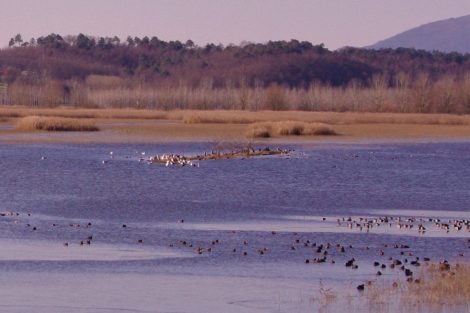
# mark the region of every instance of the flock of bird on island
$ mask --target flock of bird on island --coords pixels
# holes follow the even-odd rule
[[[194,155],[188,156],[171,153],[169,154],[155,155],[145,159],[146,152],[141,152],[139,159],[139,162],[146,162],[149,164],[162,164],[166,166],[180,166],[199,167],[199,161],[213,160],[232,159],[237,158],[244,159],[250,157],[277,155],[287,155],[295,150],[277,148],[273,149],[268,147],[256,149],[250,147],[241,149],[223,151],[217,150],[213,150],[209,153],[205,153],[201,155]],[[111,159],[101,160],[104,165],[114,159],[114,153],[112,150],[109,154]],[[42,160],[48,159],[43,155]],[[126,158],[130,158],[130,156],[126,156]],[[135,154],[138,154],[137,150]]]
[[[442,231],[446,233],[455,232],[470,232],[470,221],[466,219],[443,220],[435,218],[399,217],[389,216],[381,217],[360,217],[354,218],[350,217],[336,218],[334,225],[338,227],[346,227],[351,231],[369,232],[375,228],[394,228],[399,231],[401,230],[416,231],[418,235],[424,235],[431,226],[434,231]],[[373,262],[373,266],[377,269],[375,276],[383,276],[385,269],[400,269],[405,276],[407,282],[420,283],[420,279],[414,277],[412,267],[418,267],[424,262],[430,262],[431,258],[414,255],[411,246],[407,244],[396,243],[392,244],[384,244],[377,252],[377,256],[382,259]],[[304,259],[303,263],[308,264],[337,263],[336,257],[348,259],[343,265],[353,270],[359,267],[358,261],[355,257],[347,258],[347,252],[357,248],[369,251],[370,247],[359,247],[338,243],[319,243],[313,240],[304,238],[296,232],[290,232],[294,238],[289,249],[291,253],[301,249],[310,249],[315,257]],[[176,154],[168,154],[158,155],[145,159],[145,152],[142,152],[138,162],[158,163],[166,165],[187,166],[199,167],[199,163],[194,163],[193,160],[200,160],[211,159],[215,152],[211,153],[209,159],[207,154],[191,158]],[[222,244],[221,240],[215,239],[204,245],[195,246],[190,240],[180,240],[167,244],[171,248],[179,247],[192,249],[197,255],[210,254]],[[229,253],[247,256],[253,252],[260,256],[271,253],[270,249],[263,247],[253,247],[250,252],[248,240],[243,240],[238,247],[229,248]],[[13,218],[13,223],[21,224],[19,212],[0,212],[0,217]],[[81,246],[91,245],[95,239],[95,235],[91,234],[75,243]],[[82,224],[69,222],[68,226],[72,228],[92,228],[92,222]],[[439,262],[439,269],[443,271],[451,271],[451,264],[444,259]],[[373,281],[367,281],[367,283],[358,285],[357,289],[361,292],[367,285],[371,285]],[[292,150],[271,150],[267,148],[264,152],[276,151],[275,153],[288,153]],[[38,231],[38,227],[27,222],[26,227],[34,231]],[[321,221],[332,223],[331,218],[323,217]],[[466,248],[470,249],[470,239],[466,239]],[[135,244],[143,244],[145,239],[138,239]],[[62,244],[68,248],[72,242],[66,241]],[[458,257],[464,257],[464,252],[458,252]],[[400,252],[398,253],[390,253],[389,248]],[[114,153],[110,151],[110,158],[114,159]],[[185,219],[179,219],[177,223],[184,223]],[[128,228],[128,224],[122,224],[121,228]],[[57,227],[57,223],[52,223],[50,227]],[[110,161],[104,159],[101,163],[105,164]],[[392,286],[397,287],[398,283],[394,282]],[[279,232],[271,231],[273,236]],[[29,218],[32,213],[26,213]],[[42,160],[48,159],[43,155]],[[230,231],[234,233],[243,231]]]
[[[145,160],[145,152],[142,152],[139,158],[139,162],[143,162],[147,161],[149,164],[156,163],[161,163],[168,167],[169,165],[186,166],[199,167],[199,163],[194,163],[190,160],[183,156],[175,154],[165,154],[152,156]],[[112,160],[114,157],[114,152],[110,151],[110,156]],[[103,160],[102,163],[105,164],[109,163],[109,160]]]

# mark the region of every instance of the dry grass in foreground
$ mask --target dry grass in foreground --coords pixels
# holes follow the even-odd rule
[[[371,311],[381,312],[464,312],[460,309],[468,310],[470,302],[470,264],[462,265],[449,266],[445,264],[433,264],[425,266],[417,279],[412,279],[408,282],[397,283],[393,283],[392,287],[376,286],[371,286],[367,291],[367,295],[368,306]]]
[[[266,138],[278,136],[325,136],[338,135],[329,125],[320,123],[310,123],[294,121],[280,121],[278,122],[266,122],[254,123],[249,126],[247,132],[247,137],[254,138]]]
[[[470,264],[450,266],[448,267],[443,264],[434,264],[426,268],[418,284],[417,282],[406,285],[404,297],[407,301],[438,305],[461,305],[470,303]]]
[[[88,120],[58,117],[27,116],[18,120],[16,124],[16,130],[29,131],[41,130],[48,131],[98,131],[99,129],[94,123]]]

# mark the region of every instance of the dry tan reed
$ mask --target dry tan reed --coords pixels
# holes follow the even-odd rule
[[[260,138],[265,138],[279,136],[318,136],[337,135],[337,133],[332,129],[330,125],[319,123],[310,123],[295,121],[278,121],[274,122],[261,122],[250,124],[246,133],[247,137]]]
[[[279,121],[296,121],[312,123],[341,124],[415,124],[438,125],[470,125],[470,115],[432,114],[421,114],[411,113],[407,114],[397,113],[369,113],[347,112],[340,113],[336,112],[315,112],[293,111],[260,111],[218,110],[200,111],[189,110],[185,111],[175,111],[182,116],[184,122],[189,123],[222,123],[245,124],[258,122]]]
[[[249,126],[247,131],[246,132],[246,136],[250,138],[268,138],[272,136],[272,131],[268,124],[266,123],[254,123]]]
[[[251,114],[243,114],[243,112],[235,111],[237,112],[231,111],[191,111],[183,114],[183,122],[188,124],[199,123],[218,123],[225,124],[229,123],[234,124],[245,124],[252,123],[257,120],[253,117],[248,116]]]
[[[409,301],[414,302],[418,301],[422,303],[442,305],[453,305],[470,304],[470,264],[453,266],[448,269],[437,264],[433,264],[426,268],[421,275],[420,283],[407,284],[404,290],[404,296],[407,302]]]
[[[93,122],[88,120],[58,117],[27,116],[22,118],[17,121],[16,126],[16,130],[29,131],[41,130],[48,131],[98,131],[99,129]]]
[[[142,110],[129,108],[117,109],[93,109],[61,107],[53,108],[41,108],[18,106],[2,106],[0,109],[0,118],[14,118],[34,115],[34,116],[57,117],[84,119],[98,118],[103,119],[178,119],[182,119],[182,114],[176,111],[171,113],[157,110]]]
[[[304,132],[306,127],[306,123],[295,121],[284,121],[282,122],[265,122],[267,123],[269,128],[273,130],[277,135],[284,136],[290,136],[294,135],[297,136],[304,135]]]
[[[119,119],[181,120],[189,124],[249,124],[259,122],[266,122],[293,121],[309,123],[322,123],[334,125],[363,124],[400,124],[433,125],[470,125],[470,115],[434,114],[404,113],[387,113],[331,112],[277,111],[252,111],[230,110],[176,110],[168,111],[126,108],[90,109],[65,107],[49,108],[43,108],[16,106],[0,106],[0,118],[15,118],[33,115],[40,116],[77,118]]]
[[[372,285],[367,288],[366,298],[369,311],[378,312],[459,312],[468,311],[470,300],[470,264],[452,266],[452,267],[444,269],[438,264],[424,266],[418,278],[411,279],[410,282],[404,281],[400,283],[395,282],[390,288],[384,285]]]
[[[321,123],[309,123],[305,126],[304,130],[304,134],[308,135],[317,136],[325,136],[338,135],[336,131],[329,125]]]

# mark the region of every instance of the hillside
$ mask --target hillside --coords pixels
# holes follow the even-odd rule
[[[0,49],[0,81],[10,84],[14,83],[35,84],[49,80],[53,80],[68,85],[73,81],[84,81],[91,75],[101,75],[110,76],[134,82],[148,84],[180,85],[182,81],[192,86],[198,86],[210,83],[212,87],[234,86],[259,86],[264,87],[276,84],[292,87],[306,87],[313,83],[319,83],[334,86],[346,86],[352,82],[368,85],[374,76],[385,74],[390,76],[388,81],[393,82],[396,74],[405,73],[412,78],[424,73],[430,74],[433,79],[449,74],[456,75],[464,74],[470,70],[470,55],[435,53],[412,49],[383,50],[379,51],[351,48],[345,48],[338,51],[330,51],[323,46],[295,40],[287,41],[270,41],[266,43],[252,43],[241,46],[226,46],[210,44],[201,47],[195,45],[189,40],[184,43],[177,41],[162,41],[155,37],[132,38],[122,41],[118,38],[96,38],[83,35],[62,37],[56,34],[50,35],[24,42],[19,38],[11,43],[10,48]]]
[[[373,49],[388,48],[397,48],[402,47],[420,49],[431,51],[453,52],[466,53],[470,53],[470,15],[466,15],[458,18],[452,18],[438,21],[423,25],[406,31],[384,40],[380,41],[375,44],[368,47]]]

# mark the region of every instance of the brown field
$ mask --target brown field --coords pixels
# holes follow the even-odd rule
[[[301,140],[330,141],[406,139],[414,140],[435,138],[439,139],[470,138],[470,115],[432,114],[379,113],[279,111],[207,111],[183,110],[167,111],[128,109],[101,109],[65,108],[43,109],[24,107],[0,107],[0,141],[17,141],[78,142],[148,142],[200,140],[246,140],[253,137],[253,131],[257,132],[254,137],[259,139],[268,138],[272,141],[292,141]],[[93,122],[101,131],[78,137],[72,134],[57,133],[46,136],[36,136],[29,127],[15,129],[15,125],[20,118],[33,115],[44,117],[67,118],[78,122]],[[321,136],[335,133],[339,136]],[[266,125],[271,125],[268,130]]]

